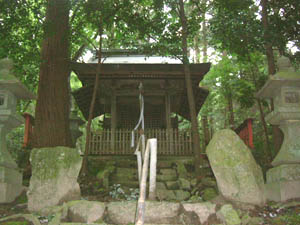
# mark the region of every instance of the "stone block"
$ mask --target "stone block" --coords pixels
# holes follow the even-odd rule
[[[5,183],[0,182],[0,203],[10,203],[12,202],[20,195],[23,190],[23,188],[21,184]]]
[[[185,167],[184,163],[182,162],[178,162],[176,163],[177,169],[177,173],[180,178],[185,178],[185,180],[188,176],[188,173],[186,168]]]
[[[174,190],[179,189],[179,185],[177,181],[167,181],[166,183],[167,189],[172,190]]]
[[[185,211],[190,212],[195,212],[197,215],[199,219],[199,222],[202,224],[206,223],[210,215],[212,215],[216,213],[216,204],[213,204],[209,202],[204,202],[202,203],[183,203],[182,205]]]
[[[204,201],[209,201],[213,199],[218,196],[218,195],[215,189],[213,188],[208,188],[204,189],[202,197]]]
[[[178,217],[180,210],[180,203],[165,202],[145,201],[145,224],[181,224],[181,223]],[[134,223],[136,207],[137,202],[112,202],[108,203],[107,208],[108,217],[111,222],[115,224],[125,224]]]
[[[282,180],[284,181],[280,181],[270,182],[266,183],[266,195],[267,199],[271,201],[282,202],[286,201],[291,199],[300,198],[300,180],[290,181],[286,181]]]
[[[107,214],[109,219],[111,223],[116,224],[125,224],[134,223],[135,217],[136,207],[137,203],[134,201],[126,201],[122,202],[120,201],[118,202],[111,202],[107,204]]]
[[[262,205],[265,203],[264,182],[262,171],[258,164],[255,161],[250,150],[239,137],[236,133],[228,129],[216,131],[207,148],[207,153],[209,161],[217,181],[219,192],[226,198],[230,200],[258,205]]]
[[[241,221],[238,214],[236,210],[233,209],[232,205],[228,204],[224,205],[223,205],[219,211],[217,213],[217,218],[221,220],[224,224],[229,225],[240,225],[241,223]]]
[[[77,203],[76,204],[72,204],[68,211],[68,216],[72,223],[73,222],[89,223],[93,223],[95,222],[103,219],[104,214],[106,206],[105,203],[92,201],[80,200],[75,202]]]
[[[177,201],[184,201],[189,199],[190,197],[190,193],[186,191],[182,190],[174,190],[174,191],[176,198]]]
[[[177,175],[175,170],[173,169],[161,169],[160,172],[161,173],[157,175],[157,181],[176,181],[177,179]]]
[[[185,190],[190,190],[191,188],[191,186],[189,180],[188,180],[184,178],[179,178],[178,181],[180,188],[180,189]]]
[[[35,212],[41,211],[44,208],[57,205],[67,201],[80,199],[80,188],[77,180],[81,165],[82,159],[76,149],[58,146],[60,147],[47,148],[33,149],[31,153],[30,159],[32,167],[32,176],[30,180],[30,185],[27,193],[28,201],[28,210]]]
[[[276,201],[281,202],[279,201],[284,201],[295,198],[299,198],[300,196],[300,165],[298,164],[288,164],[284,165],[281,165],[273,168],[267,171],[267,182],[265,186],[266,188],[266,195],[268,200]]]
[[[169,201],[176,200],[176,196],[173,190],[169,190],[165,189],[166,190],[161,189],[157,189],[156,191],[156,195],[157,197],[160,201],[164,200]]]
[[[266,175],[268,184],[269,183],[271,182],[282,181],[289,181],[300,180],[300,164],[284,164],[286,165],[282,165],[269,169],[271,170],[268,170]]]

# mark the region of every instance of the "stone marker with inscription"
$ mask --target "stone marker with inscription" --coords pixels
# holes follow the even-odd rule
[[[25,86],[18,80],[14,76],[12,72],[13,66],[13,62],[9,59],[2,59],[0,62],[0,139],[0,203],[8,203],[14,201],[17,196],[19,195],[23,188],[22,185],[22,174],[18,170],[17,164],[15,162],[12,158],[7,150],[6,141],[6,136],[8,132],[12,129],[17,127],[24,122],[24,118],[16,113],[16,107],[18,99],[23,99],[27,100],[35,98],[33,94],[27,90]]]
[[[280,150],[272,163],[274,167],[267,172],[266,192],[268,200],[279,201],[285,201],[291,199],[300,197],[300,140],[299,136],[300,132],[300,73],[295,72],[287,57],[280,57],[278,63],[279,71],[267,81],[263,88],[257,93],[257,97],[262,98],[273,98],[274,102],[274,111],[266,116],[266,121],[270,123],[270,124],[279,125],[284,134],[284,140]]]

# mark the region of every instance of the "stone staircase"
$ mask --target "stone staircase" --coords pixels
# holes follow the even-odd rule
[[[193,171],[193,159],[190,157],[169,157],[158,157],[157,168],[156,191],[157,199],[161,201],[181,201],[188,200],[191,198],[198,198],[197,196],[207,195],[205,189],[210,188],[208,195],[211,196],[211,192],[216,193],[216,182],[208,163],[204,170],[206,177],[201,180],[201,183],[197,183],[196,176]],[[104,185],[106,189],[117,191],[120,187],[128,197],[134,192],[138,192],[139,185],[138,178],[138,174],[136,156],[124,156],[105,158],[94,158],[94,163],[89,163],[99,167],[94,171],[98,171],[97,177],[100,178],[98,174],[102,175],[102,182],[108,185]],[[108,167],[109,171],[105,172]],[[149,188],[149,183],[146,184]]]
[[[190,181],[186,170],[183,162],[192,161],[190,160],[180,160],[177,158],[172,160],[164,158],[158,160],[157,167],[157,197],[161,200],[185,200],[190,197],[190,193],[188,192],[191,188]],[[133,156],[132,158],[120,159],[115,162],[115,168],[114,173],[110,174],[109,181],[110,186],[116,184],[120,184],[122,188],[125,192],[132,188],[139,188],[137,165],[136,159]],[[180,174],[179,166],[183,171],[184,174]]]

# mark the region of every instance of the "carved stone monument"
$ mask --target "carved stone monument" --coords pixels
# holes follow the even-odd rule
[[[8,203],[14,201],[16,197],[20,194],[23,188],[22,185],[22,174],[18,170],[17,164],[15,162],[12,158],[7,150],[6,141],[6,136],[8,132],[12,129],[17,127],[24,122],[24,118],[16,113],[17,99],[21,99],[28,100],[36,97],[30,92],[26,88],[20,81],[16,79],[12,73],[13,66],[13,62],[9,59],[2,59],[0,62],[0,203]]]
[[[267,199],[275,201],[285,201],[291,199],[300,197],[300,140],[299,136],[300,132],[300,73],[296,73],[294,69],[291,65],[288,58],[282,56],[278,61],[279,71],[267,81],[263,88],[257,93],[257,97],[262,98],[273,98],[274,102],[274,111],[266,116],[266,121],[270,123],[270,124],[279,125],[284,134],[284,140],[279,152],[272,163],[274,167],[267,172],[267,178],[266,187]]]

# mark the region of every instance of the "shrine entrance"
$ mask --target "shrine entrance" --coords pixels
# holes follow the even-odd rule
[[[133,154],[134,150],[130,148],[131,138],[131,132],[138,120],[140,111],[139,100],[139,83],[143,85],[145,128],[144,132],[147,138],[157,138],[158,142],[158,155],[193,155],[192,140],[191,130],[178,130],[178,117],[184,118],[190,121],[188,102],[182,64],[102,64],[102,68],[99,77],[99,84],[94,111],[93,117],[104,115],[103,129],[91,132],[91,140],[89,144],[90,154],[99,155],[120,155]],[[71,63],[71,69],[75,72],[82,83],[83,87],[77,90],[72,93],[77,103],[85,118],[87,119],[93,90],[97,64],[95,63]],[[204,63],[202,64],[191,64],[190,68],[197,113],[198,113],[208,94],[208,90],[199,87],[199,83],[210,68],[210,63]],[[136,137],[139,132],[135,132]]]

